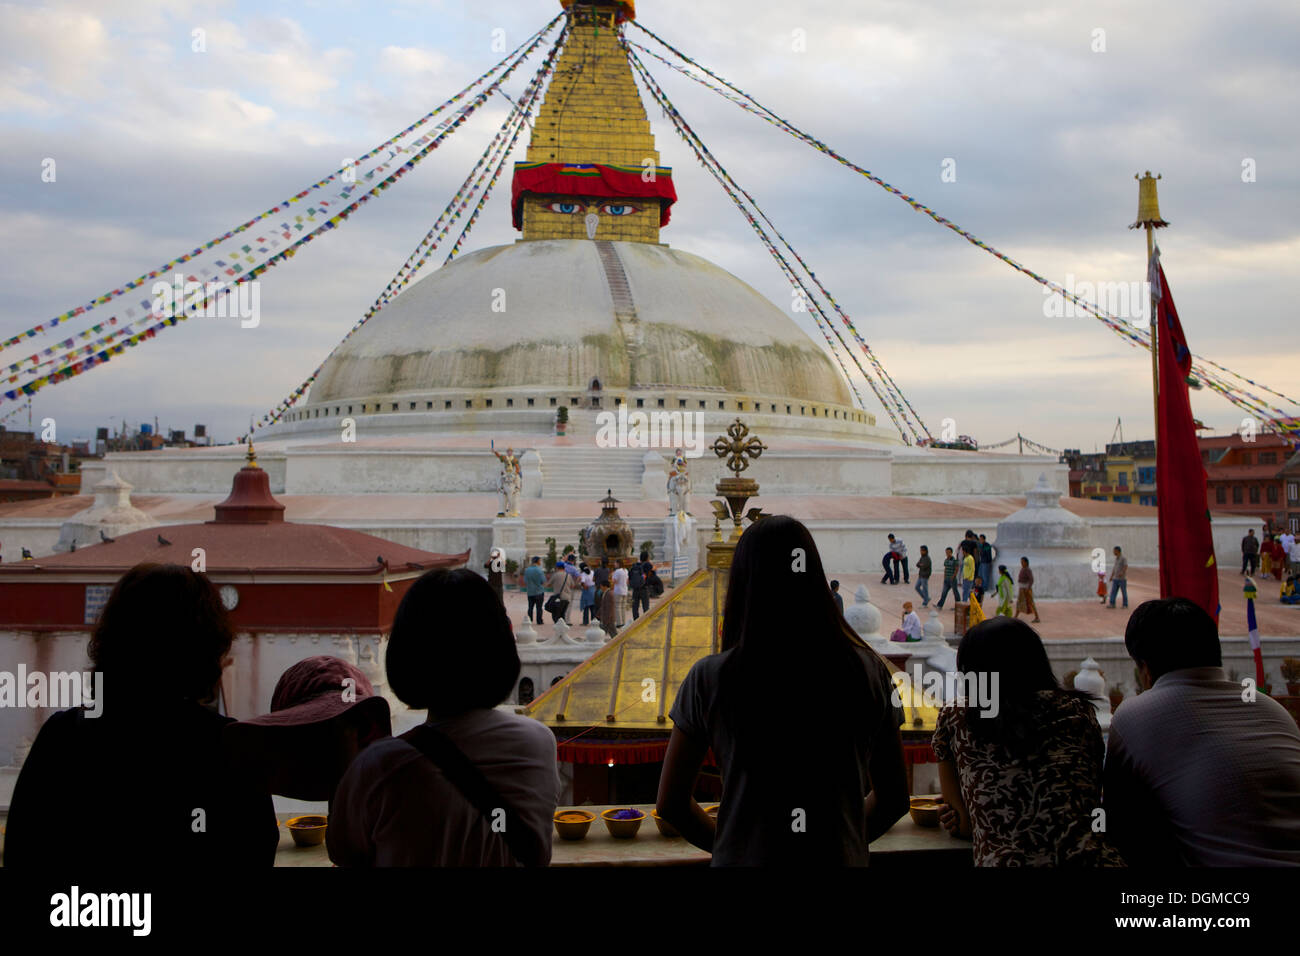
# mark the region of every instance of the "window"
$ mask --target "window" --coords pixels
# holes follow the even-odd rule
[[[807,412],[805,410],[806,408],[805,406],[801,406],[800,409],[800,414],[803,415]]]
[[[770,407],[770,411],[774,413],[777,411],[776,405],[771,403]]]
[[[513,407],[513,399],[508,397],[507,402],[507,407]]]
[[[394,412],[398,410],[398,403],[394,402],[395,403],[391,403],[391,411],[395,411]]]
[[[449,410],[452,406],[452,402],[449,400],[445,400],[444,404],[444,408]]]
[[[1260,491],[1259,486],[1251,486],[1249,490],[1249,499],[1251,504],[1256,504],[1260,503]]]
[[[493,399],[485,399],[485,407],[489,408],[493,406]]]
[[[1294,502],[1300,499],[1300,482],[1288,482],[1287,487],[1287,495],[1288,501]]]
[[[347,409],[349,415],[352,414],[353,410],[353,406],[348,406]]]
[[[790,404],[785,406],[786,410],[786,413],[789,414],[791,413],[791,408]]]
[[[719,400],[718,405],[719,410],[725,409],[725,403],[724,401],[720,401]]]
[[[1131,503],[1131,495],[1116,495],[1113,500],[1117,503]]]
[[[580,404],[580,400],[575,397],[570,397],[570,407],[576,407]]]
[[[408,410],[415,410],[416,404],[415,402],[411,402],[410,401]]]
[[[1152,495],[1144,495],[1140,497],[1139,503],[1148,506],[1155,506],[1157,503],[1156,496]]]
[[[665,407],[665,401],[662,397],[657,400],[657,407],[661,408]]]
[[[679,399],[679,408],[685,408],[686,406],[686,400],[684,399]]]
[[[534,398],[528,398],[527,401],[527,407],[534,407]]]
[[[1243,501],[1243,494],[1241,486],[1234,486],[1232,489],[1232,504],[1241,504]]]
[[[1277,456],[1276,452],[1261,452],[1259,455],[1259,464],[1277,464]]]
[[[1278,503],[1278,487],[1271,485],[1266,488],[1266,499],[1268,503],[1273,504]]]
[[[740,400],[737,404],[737,408],[740,412],[744,410],[744,402]]]
[[[335,407],[334,412],[336,416],[340,414],[340,410],[339,407]]]
[[[706,401],[704,400],[699,400],[699,408],[702,409],[706,408]]]
[[[465,400],[464,405],[466,409],[472,409],[472,400]]]
[[[433,406],[433,402],[431,401],[427,401],[426,404],[426,410],[431,410]]]
[[[1218,504],[1226,504],[1226,487],[1220,485],[1215,488],[1216,502]]]
[[[638,409],[644,407],[644,399],[638,398],[636,401]]]
[[[554,397],[550,397],[549,403],[551,407],[555,407],[557,404],[557,399]]]
[[[1128,483],[1128,471],[1120,471],[1117,475],[1117,482],[1120,487],[1127,487]]]
[[[593,396],[591,400],[592,406],[597,408],[601,406],[601,398]]]
[[[1153,484],[1156,480],[1156,468],[1153,466],[1146,466],[1138,468],[1138,484]]]

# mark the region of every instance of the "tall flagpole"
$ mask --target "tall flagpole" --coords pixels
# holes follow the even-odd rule
[[[1141,177],[1134,175],[1139,182],[1139,204],[1137,220],[1129,228],[1145,227],[1147,246],[1147,273],[1149,277],[1151,264],[1154,254],[1154,229],[1165,227],[1169,224],[1161,218],[1158,206],[1157,181],[1161,175],[1153,177],[1149,170]],[[1157,291],[1153,287],[1148,304],[1150,320],[1150,345],[1151,349],[1154,435],[1157,442],[1159,431],[1159,401],[1158,330],[1156,297]]]

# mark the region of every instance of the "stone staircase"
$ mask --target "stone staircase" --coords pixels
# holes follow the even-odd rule
[[[610,491],[621,500],[641,500],[644,449],[630,448],[600,448],[593,443],[549,448],[542,451],[542,498],[589,500],[593,506],[593,517],[599,513],[598,501]]]

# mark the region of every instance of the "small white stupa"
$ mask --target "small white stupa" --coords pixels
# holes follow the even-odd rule
[[[998,523],[994,546],[997,552],[994,565],[1005,565],[1014,580],[1018,580],[1021,556],[1027,557],[1034,576],[1033,592],[1036,599],[1081,599],[1094,597],[1097,578],[1092,569],[1092,553],[1088,523],[1060,506],[1061,492],[1049,485],[1046,474],[1041,474],[1035,486],[1026,493],[1027,506]]]
[[[133,486],[110,469],[104,478],[94,486],[95,500],[90,508],[73,516],[61,525],[59,539],[54,548],[54,553],[64,553],[136,531],[157,525],[157,521],[131,503],[130,494]]]

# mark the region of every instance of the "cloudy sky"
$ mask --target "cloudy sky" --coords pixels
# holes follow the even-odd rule
[[[1053,281],[1116,282],[1145,278],[1145,239],[1125,228],[1136,216],[1136,171],[1161,172],[1162,256],[1193,350],[1293,396],[1300,392],[1300,339],[1291,289],[1300,274],[1300,103],[1300,7],[1284,2],[1219,3],[828,2],[642,0],[640,22],[837,150]],[[397,132],[502,59],[493,38],[514,47],[559,11],[554,0],[252,2],[248,0],[70,0],[0,5],[0,340],[80,304],[249,219]],[[1122,417],[1126,439],[1151,437],[1150,360],[1092,318],[1046,318],[1041,287],[862,178],[661,65],[650,70],[717,156],[817,271],[932,430],[945,418],[986,444],[1019,432],[1053,447],[1101,447]],[[39,392],[31,415],[55,418],[63,441],[123,419],[188,429],[198,421],[226,441],[294,390],[359,318],[431,224],[506,115],[498,97],[398,185],[262,279],[260,326],[191,320],[87,374]],[[790,289],[753,233],[651,103],[649,113],[664,163],[673,166],[679,199],[663,241],[718,262],[788,310]],[[470,249],[514,240],[504,182],[471,237]],[[1193,395],[1195,414],[1221,432],[1238,427],[1242,414],[1206,390]],[[44,160],[55,160],[56,181],[41,180]],[[521,91],[528,68],[507,84],[512,97]],[[194,30],[204,30],[205,51],[193,51]]]

